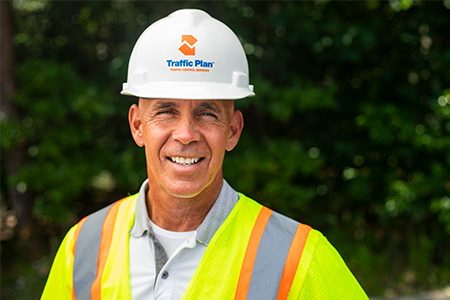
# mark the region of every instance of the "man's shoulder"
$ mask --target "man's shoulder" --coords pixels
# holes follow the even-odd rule
[[[117,206],[117,209],[119,206],[126,205],[132,205],[137,196],[137,194],[133,195],[130,195],[114,202],[88,215],[78,222],[77,225],[79,225],[83,223],[88,219],[89,219],[91,223],[95,224],[100,223],[98,224],[102,224],[106,217],[113,207],[113,206]]]
[[[258,212],[264,207],[272,212],[268,220],[268,224],[270,229],[275,234],[286,234],[292,237],[298,232],[296,231],[301,231],[301,234],[306,236],[308,246],[314,251],[319,245],[319,248],[332,246],[328,241],[326,237],[318,230],[309,225],[290,217],[283,214],[265,206],[257,201],[241,193],[239,193],[241,197],[240,200],[242,200],[250,202],[258,207]]]
[[[312,228],[308,225],[298,221],[293,218],[271,209],[270,207],[266,207],[265,205],[260,203],[259,201],[249,197],[241,193],[239,193],[241,197],[239,198],[244,199],[246,199],[243,201],[250,201],[257,204],[260,208],[264,207],[268,208],[271,212],[271,221],[275,227],[280,228],[278,229],[289,228],[296,228],[299,226],[304,226]]]

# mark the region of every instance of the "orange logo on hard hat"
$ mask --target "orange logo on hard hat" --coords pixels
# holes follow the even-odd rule
[[[195,55],[195,49],[194,45],[197,41],[198,40],[191,35],[182,35],[182,41],[183,45],[178,49],[185,55],[189,55],[191,56]]]

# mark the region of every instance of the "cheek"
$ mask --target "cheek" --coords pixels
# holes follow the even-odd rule
[[[143,136],[145,140],[147,146],[153,147],[157,147],[158,144],[161,144],[162,141],[166,140],[169,135],[170,137],[170,131],[165,128],[163,127],[165,126],[158,126],[158,124],[146,124],[148,125],[143,128]]]
[[[158,128],[145,128],[143,131],[143,138],[145,143],[144,148],[145,146],[145,152],[147,161],[154,161],[159,159],[159,155],[161,151],[161,149],[164,145],[167,139],[168,133],[157,129]]]
[[[218,132],[216,132],[215,135],[212,135],[210,141],[209,139],[209,144],[212,151],[219,155],[221,158],[224,155],[228,141],[228,131],[224,130]]]

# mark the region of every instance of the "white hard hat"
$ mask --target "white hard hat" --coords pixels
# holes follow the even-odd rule
[[[132,51],[128,68],[128,81],[124,83],[121,94],[136,96],[142,98],[199,99],[239,99],[254,95],[253,86],[249,84],[249,76],[247,60],[243,49],[236,35],[224,24],[200,10],[190,9],[182,9],[174,12],[167,17],[155,22],[142,33]]]

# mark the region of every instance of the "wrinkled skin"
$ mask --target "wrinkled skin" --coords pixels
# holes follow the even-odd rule
[[[230,151],[237,145],[243,126],[243,118],[241,112],[234,110],[233,100],[186,100],[164,99],[144,99],[140,98],[139,105],[134,105],[130,108],[129,121],[133,137],[137,145],[145,148],[148,175],[150,188],[147,194],[147,208],[152,221],[156,224],[169,230],[182,231],[196,229],[208,212],[220,192],[223,177],[222,170],[223,159],[226,151]]]

